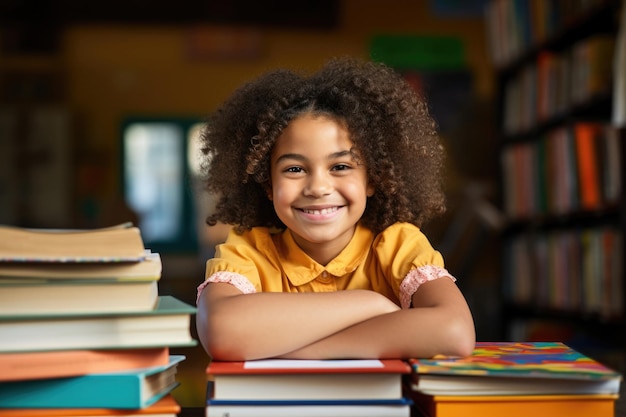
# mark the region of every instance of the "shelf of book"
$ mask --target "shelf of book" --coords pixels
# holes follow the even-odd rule
[[[562,50],[574,43],[599,33],[615,33],[615,26],[608,26],[606,21],[614,21],[620,6],[620,0],[592,0],[588,2],[543,0],[493,0],[488,3],[486,10],[486,20],[492,60],[500,73],[509,74],[514,72],[545,50]]]
[[[626,33],[626,22],[623,0],[595,0],[584,2],[549,0],[493,0],[487,5],[486,22],[497,80],[498,130],[500,139],[501,205],[507,219],[502,236],[502,252],[503,338],[554,340],[554,336],[575,338],[577,346],[601,346],[613,360],[612,353],[619,352],[620,359],[614,360],[623,368],[626,363],[626,338],[620,335],[626,334],[624,267],[626,220],[626,203],[623,192],[626,175],[626,126],[616,124],[616,104],[626,100],[625,93],[618,88],[626,69],[618,58]]]

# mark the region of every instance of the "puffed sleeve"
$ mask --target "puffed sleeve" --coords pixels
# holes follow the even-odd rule
[[[241,234],[231,230],[225,243],[217,246],[215,257],[208,260],[206,264],[205,281],[197,288],[198,296],[209,283],[229,283],[245,294],[261,291],[261,283],[258,262],[266,256],[259,249],[259,242],[265,240],[264,231],[247,231]]]
[[[373,246],[379,262],[381,273],[388,285],[390,285],[400,301],[402,308],[410,308],[412,296],[422,283],[443,277],[455,280],[445,268],[442,255],[432,247],[426,236],[414,225],[407,223],[396,223],[379,234],[375,240]]]

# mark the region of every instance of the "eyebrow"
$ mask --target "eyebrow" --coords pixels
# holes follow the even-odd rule
[[[277,158],[276,163],[278,163],[286,159],[291,159],[299,161],[305,161],[308,159],[304,155],[295,153],[288,153],[282,155]],[[330,160],[336,159],[344,157],[348,155],[353,156],[352,152],[349,150],[345,150],[332,153],[327,156],[327,159]]]

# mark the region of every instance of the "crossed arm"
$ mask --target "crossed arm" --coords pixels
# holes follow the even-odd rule
[[[372,291],[354,290],[325,293],[257,293],[244,295],[232,285],[225,283],[208,284],[200,296],[196,321],[199,338],[205,349],[216,360],[247,360],[274,357],[315,359],[346,358],[391,358],[430,357],[436,354],[463,356],[469,355],[474,347],[475,337],[474,323],[465,299],[453,282],[445,277],[421,285],[412,297],[412,308],[403,310],[385,297]]]

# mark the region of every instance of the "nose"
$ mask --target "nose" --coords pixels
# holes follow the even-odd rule
[[[316,171],[309,174],[307,182],[304,190],[303,191],[306,196],[317,198],[330,194],[333,188],[332,179],[327,172],[320,172]]]

